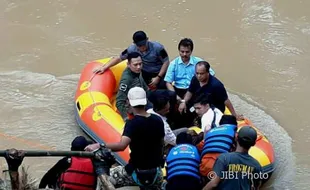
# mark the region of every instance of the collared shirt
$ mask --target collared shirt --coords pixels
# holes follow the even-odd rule
[[[127,67],[122,74],[121,79],[119,85],[119,89],[116,96],[116,106],[121,115],[123,119],[126,119],[127,115],[128,106],[126,102],[127,100],[127,95],[130,88],[135,87],[142,87],[147,93],[148,89],[148,88],[142,77],[141,72],[140,74],[134,73]]]
[[[168,54],[167,53],[163,45],[158,42],[152,41],[148,41],[147,44],[147,51],[145,52],[140,52],[137,46],[134,44],[131,45],[121,53],[120,58],[123,60],[127,59],[128,54],[134,52],[138,52],[141,56],[143,63],[143,65],[142,70],[149,73],[159,73],[161,68],[163,64],[164,63],[169,60]]]
[[[151,108],[152,109],[148,109],[147,112],[151,114],[154,114],[158,116],[163,120],[164,124],[165,131],[165,135],[164,140],[166,145],[167,144],[176,145],[176,137],[172,130],[171,130],[170,126],[167,122],[167,118],[157,113]]]
[[[203,61],[200,57],[191,56],[188,64],[183,63],[182,59],[179,55],[179,57],[175,58],[169,65],[167,72],[164,79],[165,81],[170,83],[174,82],[174,86],[177,88],[182,89],[187,89],[189,86],[193,76],[195,75],[195,67],[198,62]],[[211,67],[209,71],[211,75],[215,75],[215,73]]]

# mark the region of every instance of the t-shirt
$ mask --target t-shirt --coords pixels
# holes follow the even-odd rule
[[[164,124],[161,118],[153,114],[147,117],[137,115],[132,119],[126,122],[124,130],[123,135],[129,137],[131,141],[129,146],[131,150],[129,163],[134,169],[138,168],[143,170],[155,168],[160,166],[163,162],[163,141],[165,134],[164,128]]]
[[[153,108],[147,110],[148,113],[154,114],[160,117],[164,123],[165,131],[165,136],[164,138],[165,144],[176,145],[176,137],[172,130],[171,130],[170,126],[167,121],[167,118],[157,113],[153,110]]]
[[[218,109],[216,108],[215,107],[213,111],[211,108],[204,114],[203,115],[201,119],[201,128],[203,132],[210,130],[212,128],[212,124],[214,117],[214,112],[216,115],[215,120],[215,124],[217,128],[219,125],[219,123],[223,115],[223,113]]]
[[[159,73],[161,68],[163,64],[164,63],[169,60],[168,54],[163,45],[158,42],[154,41],[148,41],[147,44],[147,51],[145,52],[140,52],[137,46],[134,44],[131,45],[121,53],[120,58],[123,60],[127,59],[128,54],[134,52],[138,52],[141,56],[143,63],[143,65],[142,70],[151,73]]]
[[[201,87],[199,82],[195,75],[191,81],[191,83],[188,89],[188,91],[192,93],[193,95],[194,96],[190,99],[193,100],[195,99],[195,95],[197,95],[201,93],[205,93],[205,94],[209,95],[210,101],[211,104],[217,108],[222,112],[226,111],[225,110],[225,106],[224,102],[228,99],[228,96],[225,88],[221,81],[220,81],[215,77],[211,75],[209,75],[209,79],[208,83]]]
[[[225,153],[220,155],[217,159],[213,167],[213,171],[222,179],[217,188],[217,189],[221,190],[230,189],[232,188],[238,190],[247,190],[251,189],[251,186],[257,187],[259,181],[266,177],[262,172],[262,169],[258,161],[247,153],[233,152],[231,153]]]

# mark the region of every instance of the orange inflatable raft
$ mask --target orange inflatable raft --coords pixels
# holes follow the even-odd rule
[[[99,66],[108,62],[110,58],[93,61],[87,64],[82,71],[75,96],[76,120],[80,127],[95,141],[101,143],[119,142],[121,136],[123,132],[124,124],[125,124],[115,105],[115,98],[122,72],[126,67],[127,62],[125,61],[109,69],[100,75],[93,73],[93,70]],[[115,157],[120,164],[125,165],[129,160],[129,147],[125,151],[114,153]]]
[[[111,58],[106,58],[100,60],[92,61],[85,66],[81,74],[75,97],[76,119],[81,128],[95,141],[101,143],[105,143],[118,142],[120,139],[123,132],[124,122],[115,105],[115,97],[118,89],[118,85],[123,71],[126,67],[127,62],[126,60],[104,72],[103,74],[99,75],[93,73],[93,69],[108,62]],[[272,145],[268,140],[248,119],[238,122],[238,130],[244,126],[252,126],[257,130],[258,134],[256,145],[250,149],[249,154],[253,156],[262,166],[264,173],[272,173],[274,169],[274,151]],[[124,151],[115,153],[116,158],[120,164],[125,165],[129,160],[129,147]],[[201,130],[196,127],[192,127],[197,133]],[[225,114],[230,114],[226,108]]]

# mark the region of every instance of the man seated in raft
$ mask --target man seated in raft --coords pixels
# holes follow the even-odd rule
[[[245,189],[259,189],[261,185],[262,179],[258,178],[261,176],[262,170],[261,166],[258,161],[249,154],[249,149],[255,145],[257,137],[257,132],[251,126],[245,126],[240,129],[235,137],[237,143],[236,152],[228,152],[221,154],[216,160],[213,169],[216,175],[203,189],[204,190],[219,189],[217,190],[234,189],[238,190]],[[227,177],[229,174],[234,176]],[[257,175],[259,177],[253,177]]]
[[[198,57],[192,56],[193,48],[194,50],[194,45],[192,40],[188,38],[184,38],[179,42],[178,46],[179,56],[174,59],[174,60],[170,62],[166,75],[164,79],[165,82],[168,90],[175,91],[177,96],[177,100],[180,102],[183,99],[186,92],[189,86],[193,76],[195,75],[195,68],[196,64],[200,61],[202,61],[202,59]],[[210,74],[213,75],[215,74],[213,70],[210,67]]]
[[[233,115],[239,120],[243,119],[243,117],[235,112],[233,105],[229,99],[225,88],[221,81],[214,76],[210,75],[209,71],[210,67],[209,63],[205,61],[201,61],[196,64],[195,72],[196,70],[196,75],[192,79],[188,89],[178,109],[180,113],[185,114],[189,112],[193,104],[193,100],[194,100],[196,95],[203,93],[209,95],[209,100],[212,105],[217,108],[224,113],[225,109],[225,105],[228,108],[232,115]],[[192,118],[194,116],[188,115]]]
[[[154,107],[147,110],[148,113],[154,114],[160,117],[164,123],[165,129],[165,135],[164,139],[165,143],[165,147],[168,149],[171,147],[176,145],[176,135],[177,135],[182,132],[185,132],[189,129],[187,128],[182,128],[173,130],[171,129],[169,124],[167,121],[167,117],[166,117],[170,110],[169,96],[168,91],[166,94],[162,93],[159,94],[155,92],[154,92],[149,95],[149,100],[152,104],[153,106]]]
[[[179,104],[183,101],[185,93],[186,93],[193,77],[195,74],[195,67],[198,62],[202,61],[202,59],[198,57],[192,56],[193,48],[194,50],[194,45],[192,40],[188,38],[184,38],[178,43],[179,56],[172,61],[169,65],[166,75],[164,79],[166,83],[167,89],[171,91],[176,92],[177,104]],[[192,114],[182,115],[177,111],[177,107],[173,107],[175,109],[171,110],[169,117],[172,122],[170,122],[172,128],[187,127],[192,126],[193,119]],[[216,73],[210,68],[210,74],[213,75]]]
[[[142,60],[140,54],[136,52],[133,52],[128,54],[127,59],[128,57],[127,68],[123,71],[119,85],[119,89],[116,96],[116,106],[121,115],[124,120],[131,119],[127,117],[132,115],[132,109],[131,109],[127,100],[127,96],[129,89],[133,88],[134,87],[139,87],[143,88],[149,95],[149,89],[142,77],[141,70],[142,72],[143,65]],[[168,92],[170,103],[175,106],[175,93],[173,92]],[[159,94],[165,92],[169,90],[155,90]],[[148,100],[148,105],[145,107],[148,108],[152,106]]]
[[[163,45],[158,42],[153,41],[149,41],[148,37],[144,31],[136,31],[133,35],[133,44],[127,48],[118,56],[110,60],[107,64],[103,65],[93,71],[99,74],[103,73],[104,71],[126,59],[128,59],[128,55],[134,52],[138,52],[142,59],[144,66],[142,70],[142,75],[144,80],[149,87],[153,89],[167,89],[164,80],[165,75],[169,64],[169,57]]]
[[[110,149],[115,152],[124,151],[129,146],[131,151],[129,161],[126,166],[118,166],[110,170],[111,181],[115,186],[117,188],[125,186],[130,186],[137,185],[143,188],[151,188],[158,189],[161,185],[163,179],[161,167],[162,167],[164,163],[163,152],[165,131],[164,128],[164,124],[161,118],[154,114],[147,113],[145,108],[147,101],[146,92],[140,87],[134,87],[129,90],[128,95],[129,102],[133,110],[134,116],[131,120],[127,120],[124,129],[120,142],[103,144],[96,143],[88,146],[85,150],[91,151],[103,146]]]
[[[148,87],[144,81],[141,74],[142,66],[143,66],[142,61],[140,54],[136,52],[133,52],[128,54],[127,58],[128,60],[127,64],[127,68],[123,71],[119,85],[119,89],[116,96],[116,106],[121,115],[124,120],[128,119],[128,113],[132,115],[132,111],[127,100],[127,96],[129,89],[133,88],[134,87],[141,87],[146,91],[148,91]]]
[[[187,132],[183,132],[178,135],[176,140],[177,146],[171,149],[166,159],[167,165],[167,183],[165,187],[166,190],[201,190],[202,186],[201,182],[201,178],[199,174],[199,170],[200,156],[199,152],[196,147],[192,143],[192,135],[185,133]]]

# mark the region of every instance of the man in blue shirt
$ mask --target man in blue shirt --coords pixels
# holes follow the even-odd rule
[[[179,100],[183,99],[186,92],[190,84],[192,78],[195,74],[195,66],[199,61],[203,61],[202,59],[198,57],[192,56],[193,48],[194,50],[194,45],[192,40],[188,38],[184,38],[178,43],[179,56],[172,61],[170,63],[165,77],[164,80],[166,83],[167,88],[172,91],[175,91],[177,95],[177,100]],[[215,74],[211,67],[209,71],[211,75]],[[174,82],[174,85],[171,84]]]

